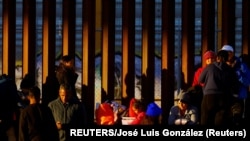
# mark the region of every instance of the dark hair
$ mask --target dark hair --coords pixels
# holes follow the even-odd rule
[[[35,84],[35,78],[30,74],[26,74],[22,80],[20,84],[20,88],[23,89],[27,89],[33,87]]]
[[[145,111],[145,107],[144,103],[140,100],[136,100],[133,104],[133,106],[134,108],[139,110],[140,111]]]
[[[63,57],[62,55],[61,61],[64,62],[68,62],[74,59],[72,58],[74,57],[72,57],[68,55],[64,55]]]
[[[225,62],[228,61],[228,51],[222,50],[220,50],[217,54],[217,59],[221,61],[221,62]]]
[[[34,86],[30,88],[29,91],[29,95],[32,95],[36,98],[40,98],[41,93],[40,92],[40,88],[36,86]]]
[[[59,67],[58,66],[57,71],[61,71],[59,70],[63,71],[65,68],[65,67],[71,70],[72,71],[74,71],[74,67],[65,66],[65,63],[68,63],[72,61],[74,62],[74,58],[73,57],[68,55],[63,55],[65,56],[62,56],[61,60],[60,58]]]

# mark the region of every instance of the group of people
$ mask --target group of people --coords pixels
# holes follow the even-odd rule
[[[208,125],[212,126],[221,125],[231,125],[240,124],[241,120],[249,118],[249,113],[246,104],[249,104],[250,80],[250,70],[248,64],[235,56],[233,47],[229,45],[224,45],[218,52],[208,51],[203,55],[206,65],[199,68],[195,73],[192,88],[200,88],[200,93],[192,94],[194,89],[185,91],[180,94],[177,104],[172,106],[169,112],[168,125]],[[16,129],[12,131],[17,132],[16,137],[12,134],[14,140],[24,141],[33,140],[39,141],[50,140],[66,141],[70,140],[69,129],[76,128],[83,128],[87,123],[86,110],[83,103],[78,100],[75,88],[75,84],[78,76],[74,69],[73,58],[67,55],[62,57],[61,61],[55,72],[55,76],[57,81],[57,88],[56,97],[52,100],[45,104],[40,101],[41,95],[41,91],[35,84],[35,79],[25,76],[20,87],[22,90],[22,102],[17,104],[21,110],[12,116],[17,122]],[[162,110],[158,104],[154,102],[145,104],[143,101],[133,98],[131,98],[129,107],[122,106],[114,102],[108,103],[103,103],[99,105],[96,110],[96,123],[99,125],[111,125],[122,124],[123,117],[131,117],[132,120],[126,124],[133,125],[161,125]],[[196,97],[196,104],[194,101]],[[12,140],[10,138],[6,140]],[[108,109],[109,113],[107,114]]]
[[[249,110],[247,105],[249,105],[250,81],[250,67],[248,63],[243,61],[241,57],[237,57],[235,56],[233,47],[229,45],[225,45],[216,53],[213,51],[208,51],[202,56],[205,60],[205,66],[197,69],[194,75],[193,83],[191,87],[193,89],[189,89],[180,94],[179,100],[177,105],[173,106],[170,111],[168,123],[174,125],[195,125],[218,126],[225,126],[242,125],[243,121],[249,120]]]
[[[177,104],[173,105],[169,111],[168,122],[169,125],[191,125],[214,126],[229,126],[242,125],[244,120],[246,122],[249,118],[249,109],[250,77],[250,66],[243,58],[235,56],[233,47],[229,45],[225,45],[216,53],[213,51],[209,50],[204,53],[203,57],[205,65],[198,68],[194,74],[194,77],[192,85],[188,90],[184,91],[179,94]],[[149,105],[146,109],[142,106],[143,104],[139,101],[132,99],[132,104],[130,104],[129,113],[129,117],[137,117],[129,125],[148,125],[149,121],[158,121],[156,122],[149,122],[153,125],[159,124],[159,118],[162,112],[155,112],[158,110],[150,110]],[[155,111],[152,113],[158,113],[155,119],[158,120],[149,120],[146,122],[142,122],[146,120],[148,110]],[[151,103],[151,106],[155,105],[155,103]],[[156,105],[155,107],[161,108]]]
[[[2,123],[0,129],[7,130],[5,131],[1,131],[0,140],[3,141],[47,141],[51,140],[56,141],[68,141],[73,140],[69,133],[69,129],[83,128],[87,123],[87,118],[85,109],[84,105],[78,98],[76,94],[75,86],[76,80],[78,76],[74,69],[74,62],[72,57],[65,55],[61,59],[58,67],[55,72],[56,83],[54,85],[57,90],[54,95],[56,95],[54,99],[45,104],[41,100],[41,92],[40,88],[36,85],[35,80],[30,74],[26,74],[23,79],[20,85],[21,91],[17,91],[17,109],[13,113],[13,124],[6,128],[2,128]],[[11,99],[14,101],[15,98]]]
[[[95,114],[96,112],[96,121],[97,125],[159,125],[161,124],[162,110],[158,104],[154,102],[147,104],[142,100],[138,99],[132,98],[128,107],[118,104],[120,103],[115,104],[113,104],[117,102],[105,102],[100,104],[97,108]]]
[[[47,105],[40,103],[40,95],[41,97],[40,89],[36,86],[32,86],[29,90],[27,96],[29,103],[20,113],[18,131],[18,141],[44,141],[48,140],[59,141],[69,141],[70,139],[69,129],[82,128],[86,125],[86,115],[85,108],[79,100],[72,96],[72,89],[69,85],[65,84],[60,84],[59,90],[59,94],[58,98],[52,101]]]

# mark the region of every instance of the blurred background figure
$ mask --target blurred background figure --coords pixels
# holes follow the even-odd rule
[[[244,121],[246,121],[246,122],[250,120],[250,116],[249,112],[250,114],[250,108],[249,110],[250,106],[250,84],[248,87],[247,94],[245,99],[243,99],[243,104],[244,104],[242,116]],[[240,57],[241,61],[247,65],[248,69],[250,69],[250,54],[242,54]],[[250,80],[250,72],[249,70],[247,74],[246,74],[249,79],[247,80]]]
[[[58,68],[56,70],[56,77],[60,86],[60,84],[65,84],[70,85],[70,86],[72,89],[72,95],[75,97],[77,97],[76,89],[75,85],[78,77],[78,75],[75,71],[74,60],[74,58],[68,55],[66,55],[62,57],[59,64]]]
[[[235,99],[234,99],[232,108],[233,120],[235,123],[236,124],[241,124],[245,117],[246,100],[248,96],[250,85],[250,69],[248,65],[248,61],[243,58],[242,58],[235,56],[234,50],[232,46],[230,45],[224,45],[221,50],[227,51],[228,53],[228,57],[227,64],[232,67],[236,74],[237,78],[238,81],[234,85],[238,87],[234,87],[233,94]]]
[[[18,91],[19,99],[20,97],[18,104],[18,106],[22,109],[26,107],[28,104],[29,106],[29,99],[28,101],[27,97],[29,93],[29,89],[33,87],[33,85],[34,87],[36,83],[35,82],[35,78],[30,75],[29,73],[25,75],[21,81],[20,86],[20,90]]]
[[[0,141],[16,141],[17,139],[17,126],[18,122],[16,118],[16,113],[19,109],[17,105],[19,98],[19,97],[17,93],[17,87],[14,79],[9,76],[5,74],[1,74],[3,75],[0,75]]]

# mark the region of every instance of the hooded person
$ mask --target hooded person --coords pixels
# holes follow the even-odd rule
[[[162,109],[154,102],[150,103],[149,103],[147,107],[145,118],[141,121],[141,125],[157,125],[161,124],[161,121]]]
[[[136,100],[136,98],[134,102],[132,106],[131,104],[130,110],[131,109],[135,115],[134,120],[133,120],[128,124],[131,125],[140,125],[142,120],[145,118],[146,114],[145,103],[143,101],[139,100]]]
[[[190,103],[191,101],[190,97],[190,93],[188,92],[184,92],[180,94],[179,95],[179,99],[177,105],[173,105],[170,110],[168,121],[168,124],[171,125],[197,125],[199,122],[199,118],[198,118],[199,113],[197,107],[194,106]]]
[[[191,98],[189,93],[188,92],[184,92],[180,94],[179,97],[179,101],[186,104],[190,104],[191,102]]]
[[[96,115],[96,121],[97,125],[113,125],[115,124],[113,108],[110,103],[104,103],[100,104],[98,108],[97,108],[95,113]]]
[[[136,114],[132,108],[133,108],[133,105],[136,101],[135,97],[134,99],[133,97],[130,101],[128,111],[128,116],[131,117],[136,117]]]
[[[162,113],[162,109],[154,102],[150,103],[147,107],[146,114],[148,116],[154,116],[152,117],[160,116]]]

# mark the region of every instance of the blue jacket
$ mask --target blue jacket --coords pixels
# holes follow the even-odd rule
[[[239,88],[237,92],[236,90],[236,93],[240,99],[244,99],[247,98],[248,88],[250,85],[250,70],[246,64],[239,59],[241,58],[235,57],[234,56],[235,64],[233,68],[236,73],[237,78],[239,83]]]

